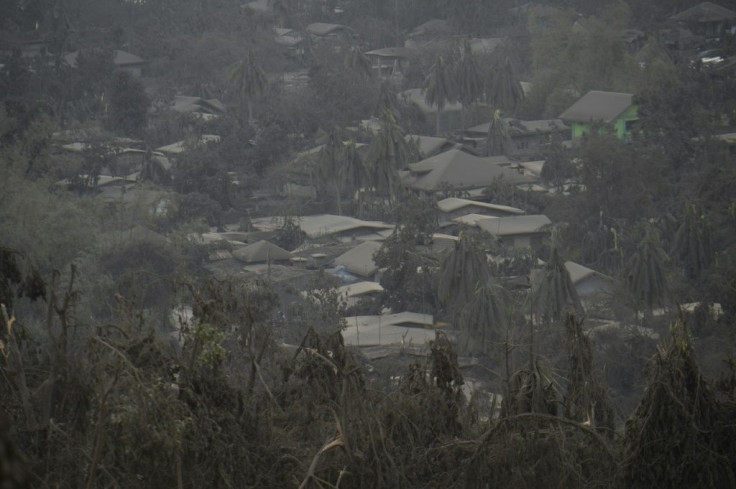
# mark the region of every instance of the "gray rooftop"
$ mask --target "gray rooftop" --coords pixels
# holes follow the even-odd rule
[[[481,208],[510,214],[523,214],[526,212],[521,209],[509,206],[482,202],[466,199],[451,197],[442,200],[437,203],[439,209],[443,212],[453,212],[462,208],[471,207]]]
[[[294,221],[310,238],[314,238],[349,232],[357,233],[359,232],[364,233],[377,232],[387,229],[393,229],[394,225],[376,221],[365,221],[355,218],[347,216],[340,216],[328,214],[323,214],[319,215],[315,215],[295,217]],[[272,231],[280,228],[283,224],[283,218],[278,216],[251,219],[254,228],[266,231]]]
[[[397,344],[422,346],[428,341],[435,339],[436,329],[431,327],[434,323],[434,317],[430,315],[408,312],[378,316],[358,316],[345,318],[347,326],[343,332],[345,343],[356,346],[367,346]]]
[[[115,50],[113,54],[114,56],[113,61],[115,66],[121,67],[126,66],[140,65],[146,62],[144,59],[131,53],[120,50]],[[64,56],[65,60],[69,66],[76,67],[79,51],[75,51]]]
[[[607,275],[601,273],[589,268],[579,264],[571,261],[565,262],[565,266],[570,276],[572,283],[575,284],[591,276],[595,275],[612,281],[613,279]]]
[[[501,178],[512,185],[531,182],[535,180],[508,167],[510,161],[505,157],[477,157],[458,149],[453,149],[413,164],[409,165],[410,173],[404,176],[405,183],[410,187],[421,190],[434,191],[447,187],[458,189],[465,189],[486,187],[492,184],[496,179]]]
[[[510,118],[503,118],[507,125],[509,134],[511,137],[523,135],[538,134],[547,134],[564,131],[570,128],[559,119],[539,120],[527,121]],[[485,135],[488,133],[490,122],[474,126],[464,130],[468,133]]]
[[[309,33],[320,37],[328,35],[338,31],[343,30],[349,31],[350,29],[345,26],[340,24],[324,23],[312,23],[307,26],[306,29]]]
[[[276,245],[264,240],[249,245],[238,249],[232,253],[234,257],[244,262],[248,263],[267,262],[272,261],[289,260],[293,257],[291,253]]]
[[[405,140],[415,142],[421,154],[425,156],[430,156],[434,154],[444,146],[451,143],[447,138],[419,135],[406,135]]]
[[[351,249],[345,253],[337,257],[334,262],[338,265],[344,266],[346,270],[354,274],[367,277],[375,273],[378,268],[373,259],[373,255],[382,247],[381,243],[376,241],[365,241]]]
[[[387,57],[394,58],[411,58],[415,57],[419,54],[412,49],[405,47],[387,47],[369,51],[364,53],[367,56]]]
[[[565,121],[585,123],[596,121],[611,122],[633,105],[633,95],[626,93],[610,92],[593,90],[589,92],[561,114],[559,118]]]
[[[521,215],[523,216],[502,217],[482,219],[477,221],[477,225],[482,229],[497,237],[536,233],[544,232],[543,228],[552,222],[546,215]]]
[[[671,17],[671,20],[687,22],[716,22],[724,20],[732,20],[736,19],[736,12],[711,2],[704,2],[681,12]]]

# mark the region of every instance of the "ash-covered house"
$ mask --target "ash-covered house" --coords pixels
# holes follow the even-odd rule
[[[570,276],[572,282],[579,296],[584,303],[589,303],[601,297],[609,296],[614,292],[616,285],[615,278],[571,261],[566,261],[565,266]]]
[[[725,36],[736,34],[736,12],[717,4],[710,2],[704,2],[671,16],[670,21],[676,23],[678,27],[686,29],[694,35],[702,39],[706,44],[717,45],[723,42]]]
[[[349,273],[366,279],[373,280],[377,278],[378,268],[373,258],[376,252],[378,252],[382,246],[380,242],[374,241],[364,241],[334,259],[334,264],[338,267],[342,267]]]
[[[596,124],[610,127],[618,139],[623,139],[636,130],[638,121],[638,106],[634,104],[633,94],[593,90],[586,94],[560,115],[559,119],[570,125],[572,140],[578,139],[589,133]]]
[[[500,217],[518,215],[524,215],[525,211],[514,207],[477,201],[473,200],[453,197],[449,197],[437,202],[439,213],[439,222],[450,221],[456,218],[470,214],[479,215],[487,217]]]
[[[546,215],[523,215],[517,216],[491,218],[480,219],[476,221],[477,226],[497,238],[504,247],[508,249],[513,248],[534,248],[540,246],[545,238],[549,233],[549,226],[552,222]]]
[[[519,185],[533,183],[537,179],[524,175],[511,167],[511,162],[505,157],[477,157],[459,149],[452,149],[445,152],[410,165],[408,171],[402,173],[402,181],[410,188],[427,193],[435,193],[456,194],[489,187],[501,180],[510,185]]]
[[[125,71],[136,77],[141,77],[143,70],[147,63],[147,61],[140,57],[131,53],[121,50],[113,50],[113,63],[116,69]],[[71,68],[77,68],[80,51],[74,51],[64,56],[64,60]]]
[[[287,263],[292,259],[292,254],[288,251],[266,240],[261,240],[238,249],[232,252],[233,257],[248,264],[263,263],[269,264],[274,263]]]
[[[324,42],[328,42],[340,44],[353,44],[357,39],[357,33],[351,28],[341,24],[326,23],[319,22],[310,24],[306,27],[306,31],[309,36],[313,44]]]
[[[418,56],[417,52],[410,48],[404,47],[387,47],[369,51],[364,54],[371,60],[371,67],[374,73],[382,80],[389,79],[403,78],[404,75]]]
[[[508,156],[519,157],[526,157],[539,155],[545,145],[555,139],[563,141],[570,139],[570,128],[560,119],[539,120],[527,121],[511,118],[504,118],[503,121],[507,128],[509,139]],[[473,147],[484,147],[486,143],[490,122],[466,129],[463,133],[463,141]]]
[[[366,221],[352,217],[327,214],[294,217],[293,222],[311,239],[330,238],[335,241],[349,242],[357,239],[381,241],[391,234],[395,225],[377,221]],[[251,219],[253,228],[262,231],[274,231],[282,227],[284,223],[283,217],[276,216]]]
[[[405,140],[416,147],[419,154],[423,158],[428,158],[440,153],[447,151],[455,147],[455,143],[447,138],[421,135],[406,135]]]

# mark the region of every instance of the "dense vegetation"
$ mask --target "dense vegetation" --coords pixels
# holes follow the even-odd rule
[[[75,0],[0,3],[2,47],[0,145],[0,487],[516,487],[736,487],[736,349],[736,168],[733,147],[715,136],[736,126],[736,78],[696,67],[684,53],[666,51],[657,38],[673,8],[686,9],[693,1],[560,1],[544,26],[509,11],[519,2],[463,0],[343,1],[275,0],[267,12],[255,11],[230,0]],[[415,194],[401,184],[398,172],[419,157],[404,135],[450,133],[443,107],[460,100],[462,126],[493,120],[488,152],[504,151],[501,114],[530,119],[555,117],[590,89],[635,92],[642,129],[626,142],[600,130],[571,150],[553,141],[545,151],[544,182],[553,188],[576,182],[566,194],[520,193],[501,180],[487,190],[488,200],[547,215],[557,224],[550,240],[531,252],[503,252],[487,234],[463,228],[456,245],[439,257],[426,251],[437,228],[434,197]],[[190,236],[264,215],[286,216],[273,240],[292,250],[306,238],[288,216],[329,211],[394,222],[398,227],[375,256],[386,290],[378,302],[357,305],[355,313],[379,312],[383,306],[429,313],[453,325],[418,356],[403,350],[389,358],[372,362],[342,342],[346,306],[334,292],[331,278],[318,273],[302,298],[291,284],[215,277],[206,266],[209,251]],[[433,17],[449,20],[465,38],[507,36],[502,52],[474,57],[466,41],[445,51],[422,55],[396,84],[383,82],[372,72],[364,51],[402,44],[405,34]],[[621,289],[597,307],[601,316],[627,326],[625,335],[601,327],[592,332],[563,264],[572,259],[620,279]],[[113,165],[115,150],[135,139],[145,155],[137,189],[142,200],[99,199],[99,175]],[[337,22],[351,27],[355,38],[328,45],[308,40],[296,55],[273,42],[273,25],[301,31],[312,22]],[[227,111],[211,120],[166,111],[176,94],[223,100]],[[281,187],[290,173],[315,181],[317,197],[306,202],[287,199],[254,200],[260,191]],[[113,53],[120,48],[148,59],[142,79],[115,69]],[[187,150],[167,173],[152,156],[154,148],[184,139]],[[396,90],[421,87],[438,110],[429,118],[396,95]],[[641,49],[631,54],[618,35],[625,28],[639,28],[649,37]],[[513,288],[507,278],[528,275],[533,268],[538,278],[533,288]],[[41,39],[48,48],[44,56],[24,56],[23,48]],[[294,169],[295,154],[323,145],[306,164]],[[58,148],[81,139],[89,143],[76,154]],[[203,134],[219,134],[220,144],[197,144]],[[466,395],[470,377],[488,388]],[[736,41],[728,37],[722,49],[732,56]],[[381,126],[374,132],[360,122],[370,118]],[[78,50],[74,69],[63,57]],[[517,80],[533,84],[525,97]],[[287,80],[297,71],[305,82]],[[490,250],[504,259],[487,261]]]

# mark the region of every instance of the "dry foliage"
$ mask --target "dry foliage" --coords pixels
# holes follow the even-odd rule
[[[11,420],[12,449],[24,452],[10,469],[20,482],[28,471],[34,487],[134,488],[147,487],[291,487],[295,488],[538,487],[583,488],[606,487],[670,487],[684,480],[695,487],[725,487],[733,484],[733,398],[724,379],[720,399],[698,372],[684,326],[676,324],[671,342],[661,348],[654,360],[652,382],[641,405],[628,423],[622,441],[613,437],[605,392],[592,369],[591,351],[580,321],[571,315],[566,323],[569,364],[564,392],[536,358],[508,379],[500,418],[494,418],[494,408],[480,410],[466,401],[455,346],[447,336],[439,332],[421,359],[411,364],[392,388],[382,389],[366,375],[368,368],[343,341],[340,330],[323,336],[311,329],[296,349],[278,348],[273,337],[276,300],[266,283],[188,282],[177,290],[192,304],[193,318],[180,326],[180,342],[158,331],[154,321],[121,296],[116,323],[83,328],[75,309],[77,295],[74,270],[65,277],[57,275],[47,286],[48,306],[44,336],[33,335],[29,325],[5,316],[5,351],[0,368],[8,394],[0,397],[0,404]]]

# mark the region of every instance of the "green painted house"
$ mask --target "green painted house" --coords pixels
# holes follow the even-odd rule
[[[558,117],[571,127],[571,136],[573,140],[581,137],[585,134],[589,133],[593,125],[602,123],[612,126],[617,138],[623,138],[631,133],[638,120],[638,112],[637,107],[633,102],[633,94],[601,91],[593,91],[589,92]]]

